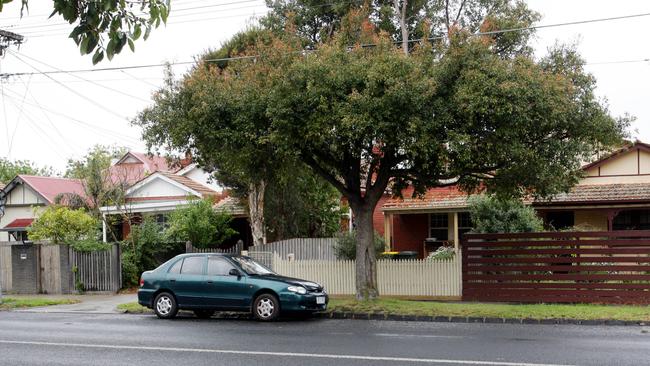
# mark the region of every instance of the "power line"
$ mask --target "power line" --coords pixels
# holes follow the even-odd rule
[[[11,136],[8,148],[8,154],[6,154],[10,157],[13,144],[14,138],[20,123],[20,120],[24,110],[24,104],[27,93],[29,89],[29,83],[31,82],[32,76],[30,76],[28,81],[26,85],[21,77],[21,80],[25,86],[25,91],[22,98],[21,104],[19,110],[19,112],[13,132]]]
[[[108,134],[115,138],[120,139],[125,139],[130,140],[134,143],[140,143],[141,141],[131,136],[96,125],[76,118],[66,114],[38,104],[34,104],[29,102],[25,102],[25,104],[38,107],[52,114],[60,116],[87,128],[92,131],[98,133],[101,131],[101,136]],[[18,94],[6,88],[5,92],[9,91],[15,94]],[[8,98],[12,98],[11,96],[5,94]]]
[[[92,84],[114,92],[132,98],[137,99],[146,103],[150,103],[150,100],[146,100],[144,99],[111,87],[97,83],[91,80],[86,79],[73,73],[67,73],[70,75],[78,79],[88,82]],[[59,71],[63,71],[58,68],[45,63],[27,55],[22,55],[25,57],[33,61],[50,68]],[[17,56],[17,52],[9,51],[13,56]]]
[[[38,74],[42,74],[46,76],[46,77],[60,85],[69,91],[94,105],[107,112],[113,115],[118,117],[118,118],[126,120],[126,117],[122,116],[110,109],[92,99],[91,99],[55,79],[50,76],[24,60],[13,52],[13,56],[17,58],[20,61],[24,63],[32,68],[37,71]]]
[[[650,16],[650,13],[641,13],[622,16],[603,18],[592,19],[586,20],[525,27],[512,28],[485,32],[475,32],[472,36],[490,35],[521,31],[574,25],[601,22],[642,17]],[[196,61],[186,61],[182,62],[173,62],[153,64],[136,65],[117,67],[112,67],[88,69],[64,70],[32,73],[28,72],[8,73],[0,74],[0,77],[4,77],[18,75],[46,74],[68,73],[91,72],[110,71],[162,67],[169,65],[181,65],[194,64]],[[249,59],[256,59],[259,55],[248,56],[230,57],[204,60],[204,62],[218,62]],[[423,38],[407,40],[407,42],[421,42],[425,40],[433,40],[446,38],[446,36],[437,36],[435,37]],[[363,44],[362,47],[373,47],[377,44]],[[394,43],[401,43],[399,40]],[[303,52],[309,52],[308,49]]]

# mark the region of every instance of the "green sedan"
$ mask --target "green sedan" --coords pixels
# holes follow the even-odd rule
[[[310,313],[326,310],[329,298],[323,287],[317,283],[278,275],[266,267],[246,256],[208,253],[204,254],[185,254],[177,256],[151,271],[144,272],[141,277],[137,301],[142,305],[152,309],[159,318],[169,319],[175,317],[179,309],[194,311],[196,317],[209,318],[217,311],[238,311],[251,312],[260,321],[270,321],[275,319],[282,313]]]

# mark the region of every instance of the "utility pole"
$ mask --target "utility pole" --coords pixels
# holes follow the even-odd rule
[[[0,56],[4,56],[6,49],[11,46],[20,46],[24,41],[24,36],[11,32],[0,29]],[[0,277],[0,303],[1,305],[3,301],[2,290],[2,280]],[[4,212],[4,202],[0,201],[0,218]],[[8,122],[5,120],[4,122],[6,126]],[[0,268],[0,276],[2,272],[2,268]],[[4,81],[0,79],[0,84]]]

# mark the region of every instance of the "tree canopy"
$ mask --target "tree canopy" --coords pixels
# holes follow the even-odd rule
[[[456,19],[444,42],[416,42],[407,54],[395,45],[395,35],[381,31],[366,8],[342,17],[340,29],[305,52],[303,37],[288,32],[249,48],[243,54],[256,57],[229,62],[225,70],[202,61],[190,76],[166,90],[153,109],[145,111],[138,120],[145,130],[145,138],[155,145],[181,140],[199,155],[227,145],[235,148],[251,141],[263,142],[268,159],[294,159],[308,166],[347,198],[357,223],[357,298],[377,297],[376,259],[373,247],[372,214],[381,196],[390,188],[397,196],[409,185],[418,196],[430,187],[456,185],[469,192],[487,189],[502,197],[545,196],[568,189],[581,177],[580,164],[595,153],[620,141],[628,120],[610,117],[606,104],[594,96],[595,80],[583,71],[583,62],[572,48],[558,47],[540,62],[525,51],[527,31],[508,47],[499,47],[502,39],[491,34],[478,36]],[[459,11],[468,17],[472,8],[482,29],[495,22],[480,9],[507,4],[505,18],[518,16],[522,1],[467,1],[476,7]]]
[[[70,245],[76,242],[96,239],[98,234],[97,226],[97,221],[82,209],[74,210],[64,206],[56,205],[50,205],[42,211],[29,229],[29,237],[33,240],[48,240],[54,244],[66,244]]]
[[[166,22],[170,11],[170,0],[53,0],[53,10],[50,17],[59,16],[74,27],[69,36],[77,45],[82,55],[93,54],[92,59],[93,64],[97,64],[106,57],[110,60],[114,55],[119,54],[126,45],[133,51],[135,50],[135,41],[141,38],[145,40],[149,37],[151,30]],[[24,12],[29,10],[29,0],[21,0],[21,17]],[[0,5],[0,12],[5,11],[6,6],[14,0],[1,0]]]
[[[55,174],[54,170],[50,167],[38,167],[35,163],[28,160],[16,160],[12,161],[5,158],[0,158],[0,183],[7,183],[20,174],[28,175],[47,176],[51,176]]]

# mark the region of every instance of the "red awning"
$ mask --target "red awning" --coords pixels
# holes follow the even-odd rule
[[[16,219],[11,222],[4,227],[5,228],[0,229],[0,231],[23,231],[30,226],[34,220],[34,218],[19,218],[21,219]]]

